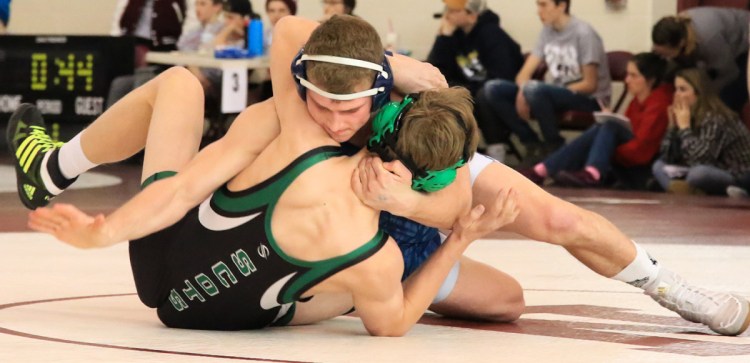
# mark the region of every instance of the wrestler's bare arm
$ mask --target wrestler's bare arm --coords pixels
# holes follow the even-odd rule
[[[352,188],[361,200],[370,207],[414,220],[425,225],[445,229],[449,229],[457,220],[461,216],[468,212],[472,204],[472,195],[469,168],[465,166],[458,169],[456,180],[445,188],[439,191],[431,193],[425,193],[417,192],[411,189],[411,174],[403,164],[397,161],[384,164],[377,156],[363,159],[358,168],[352,176]]]
[[[154,182],[106,218],[101,215],[94,217],[87,215],[71,205],[59,203],[51,207],[38,209],[30,214],[30,227],[36,230],[52,234],[60,240],[80,248],[104,247],[120,242],[144,236],[172,225],[224,183],[229,180],[250,164],[261,150],[257,145],[266,143],[265,135],[278,135],[278,126],[272,102],[264,102],[252,106],[243,112],[223,138],[205,148],[174,177]]]
[[[453,227],[453,231],[446,240],[414,274],[402,286],[399,282],[403,269],[401,253],[392,240],[379,253],[352,268],[354,276],[351,286],[355,307],[369,334],[381,336],[400,336],[405,334],[417,321],[432,302],[449,271],[471,242],[515,220],[519,212],[514,191],[501,189],[497,194],[495,199],[488,201],[487,207],[479,205],[460,218]]]

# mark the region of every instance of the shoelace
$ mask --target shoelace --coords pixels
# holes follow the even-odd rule
[[[45,152],[51,149],[60,147],[65,143],[61,142],[56,142],[51,139],[43,127],[37,126],[30,126],[31,131],[28,137],[21,144],[16,152],[16,156],[18,157],[20,166],[23,166],[24,172],[27,172],[31,166],[32,162],[28,162],[28,160],[33,160],[41,152]]]
[[[52,148],[60,147],[65,143],[61,142],[53,141],[47,133],[46,134],[45,128],[38,126],[30,126],[31,130],[30,136],[36,139],[40,145],[44,147],[43,151],[46,151]]]
[[[670,292],[665,298],[678,308],[680,315],[689,320],[710,325],[712,320],[718,312],[717,310],[733,297],[729,294],[716,292],[693,286],[687,285],[683,279],[679,278],[674,280]]]

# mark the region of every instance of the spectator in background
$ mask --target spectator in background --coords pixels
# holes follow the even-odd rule
[[[750,195],[749,193],[750,189],[750,172],[749,172],[739,178],[734,184],[727,187],[727,195],[732,198],[748,198]]]
[[[266,14],[271,25],[265,28],[264,44],[266,49],[270,49],[272,40],[273,30],[276,24],[282,17],[290,15],[296,15],[297,9],[297,5],[296,0],[266,0]],[[259,100],[265,100],[273,96],[272,85],[272,81],[270,78],[270,74],[268,74],[267,79],[261,83],[260,88]]]
[[[135,65],[134,74],[117,77],[112,81],[107,99],[107,109],[132,90],[152,79],[164,68],[162,67],[147,66],[145,58],[148,51],[169,51],[176,50],[176,46],[182,31],[182,26],[185,19],[186,0],[118,0],[116,21],[113,27],[113,35],[130,36],[135,37]]]
[[[242,48],[246,47],[246,36],[247,26],[250,20],[260,16],[253,12],[252,5],[249,0],[224,0],[224,8],[225,24],[222,30],[217,35],[214,42],[216,47],[234,46]]]
[[[266,49],[270,49],[272,38],[273,30],[278,20],[287,15],[296,15],[297,9],[297,4],[296,0],[267,0],[265,7],[266,12],[270,25],[265,28],[264,44]]]
[[[640,53],[628,62],[625,82],[628,92],[633,98],[624,115],[630,122],[629,126],[613,118],[593,126],[571,142],[532,168],[520,171],[534,182],[541,185],[547,176],[551,176],[558,185],[577,187],[594,187],[600,185],[605,176],[611,171],[613,164],[628,168],[649,166],[659,151],[659,145],[666,131],[668,120],[667,110],[672,101],[673,87],[667,83],[662,83],[667,67],[666,61],[652,53]]]
[[[115,35],[135,36],[136,42],[136,69],[145,66],[145,55],[148,50],[161,51],[170,51],[176,49],[176,45],[182,31],[182,25],[185,19],[186,5],[186,0],[119,0],[117,8],[122,10],[117,18]]]
[[[607,58],[601,38],[591,26],[570,14],[571,0],[536,0],[537,12],[544,26],[536,45],[513,82],[502,80],[491,80],[485,86],[486,97],[504,124],[517,135],[527,150],[523,164],[530,166],[535,164],[565,143],[558,128],[558,112],[573,110],[591,112],[600,110],[600,103],[609,104],[611,92],[611,81]],[[537,68],[543,61],[547,64],[551,83],[531,79]],[[532,116],[538,121],[544,140],[543,144],[527,122]]]
[[[746,84],[747,74],[748,36],[750,12],[742,9],[710,7],[695,7],[675,16],[664,17],[652,28],[653,51],[668,59],[673,60],[681,67],[698,67],[704,69],[712,80],[712,85],[729,108],[739,113],[748,98],[748,90]]]
[[[10,0],[0,0],[0,34],[5,33],[9,21],[10,15]]]
[[[224,20],[222,15],[223,7],[223,0],[195,0],[195,11],[199,26],[182,34],[177,44],[178,51],[187,52],[197,52],[207,54],[213,54],[215,37],[224,28]],[[194,66],[187,66],[188,70],[196,76],[202,85],[207,94],[212,94],[218,91],[219,86],[221,82],[221,70],[213,68],[202,68]]]
[[[486,98],[481,91],[486,81],[492,79],[513,80],[523,64],[523,57],[520,46],[500,27],[500,20],[498,15],[486,7],[485,0],[444,0],[445,9],[434,45],[428,56],[428,62],[440,69],[450,86],[462,86],[467,88],[475,97],[475,114],[487,145],[487,154],[501,162],[503,161],[510,134],[507,129],[502,128],[502,124],[497,122],[497,117],[490,107],[486,105]]]
[[[340,15],[344,14],[349,15],[354,15],[353,12],[356,6],[356,0],[322,0],[324,15],[322,21],[327,20],[334,15]]]
[[[661,158],[654,163],[653,170],[654,176],[664,190],[675,193],[704,193],[714,195],[724,195],[728,186],[735,184],[739,177],[750,171],[750,131],[739,121],[738,116],[723,103],[713,89],[705,72],[697,68],[682,69],[676,74],[674,103],[669,110],[669,130],[662,144]]]

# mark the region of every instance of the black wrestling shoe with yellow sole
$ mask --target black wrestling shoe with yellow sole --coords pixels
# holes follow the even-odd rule
[[[55,149],[59,149],[63,144],[62,142],[54,142],[47,133],[41,113],[33,104],[23,104],[11,115],[6,132],[7,142],[14,160],[16,174],[18,195],[24,206],[32,210],[38,207],[46,206],[54,196],[45,188],[40,171],[45,154]]]

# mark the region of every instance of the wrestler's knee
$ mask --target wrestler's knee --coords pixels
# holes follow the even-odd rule
[[[488,319],[494,322],[512,322],[518,320],[523,313],[526,306],[522,288],[519,283],[514,289],[508,289],[506,294],[499,299],[503,303],[498,304],[499,309],[488,316]]]
[[[559,202],[549,206],[543,214],[543,221],[542,225],[546,236],[545,241],[560,245],[565,246],[579,239],[583,220],[579,208],[564,202]]]
[[[191,71],[184,67],[180,66],[173,66],[161,73],[159,77],[161,78],[163,83],[178,84],[180,91],[197,92],[203,93],[203,88],[197,77],[191,73]]]

